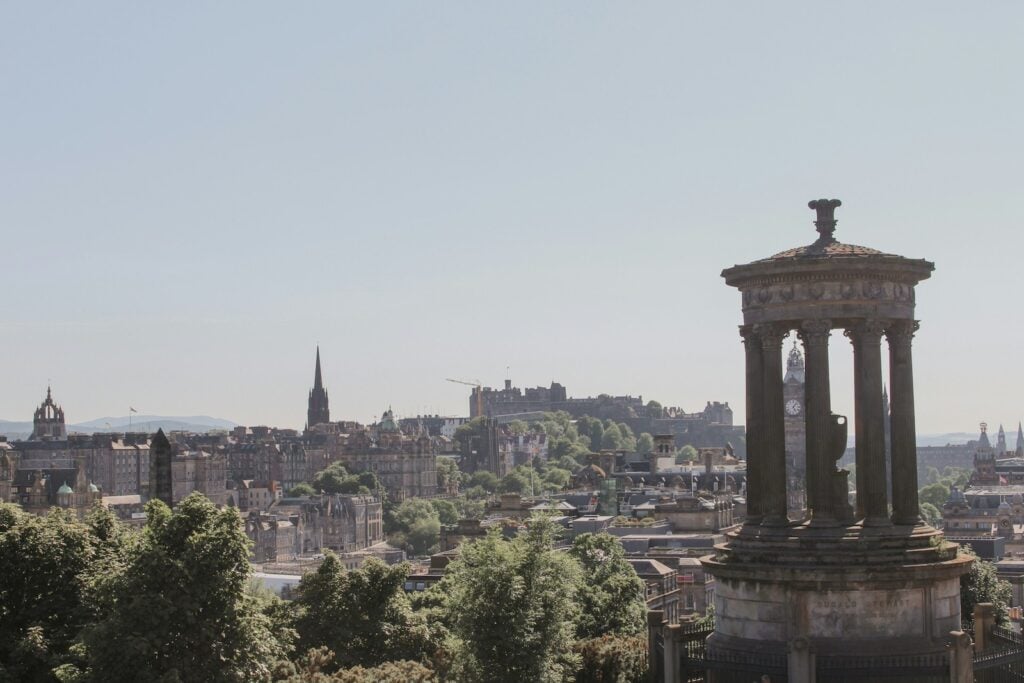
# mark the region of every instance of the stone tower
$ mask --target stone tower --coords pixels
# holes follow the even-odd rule
[[[34,441],[41,440],[46,441],[67,439],[67,433],[64,412],[61,406],[56,405],[52,398],[51,389],[48,385],[46,398],[35,412],[33,419],[33,431],[29,439]]]
[[[1016,457],[1024,457],[1024,428],[1019,421],[1018,427],[1018,431],[1016,443],[1015,454]]]
[[[314,387],[309,391],[306,429],[309,429],[316,425],[330,422],[328,394],[323,385],[319,349],[317,345],[315,366]]]
[[[801,517],[806,506],[805,493],[806,455],[805,446],[806,437],[805,420],[805,369],[803,357],[795,340],[792,348],[789,353],[786,372],[783,382],[783,394],[785,415],[784,422],[786,459],[789,474],[787,479],[788,507],[791,514],[796,517]]]
[[[934,264],[839,242],[834,238],[836,199],[812,200],[819,237],[814,243],[722,271],[724,279],[741,292],[746,367],[748,516],[742,528],[727,532],[726,541],[701,561],[716,581],[716,626],[706,645],[706,662],[717,683],[749,683],[751,671],[791,683],[842,680],[846,683],[918,680],[925,670],[948,674],[947,639],[960,628],[960,578],[973,563],[920,518],[918,503],[912,341],[919,324],[914,318],[916,284],[932,275]],[[786,408],[782,345],[793,329],[803,345],[807,517],[791,519],[787,509]],[[835,466],[847,446],[847,418],[832,413],[829,357],[832,330],[842,330],[853,346],[857,498],[851,507],[847,472]],[[881,339],[887,340],[891,405],[892,495],[887,492]]]
[[[153,437],[150,447],[149,490],[149,500],[157,499],[161,500],[170,507],[173,506],[172,471],[173,447],[161,428]]]
[[[1008,450],[1005,432],[1002,424],[1000,424],[997,434],[997,438],[996,451],[997,457],[1005,454]]]

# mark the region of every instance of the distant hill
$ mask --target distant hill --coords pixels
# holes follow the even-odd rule
[[[162,428],[165,432],[174,431],[189,431],[202,433],[214,429],[222,429],[229,430],[238,425],[233,421],[206,416],[194,416],[174,417],[150,415],[132,415],[130,422],[132,431],[145,432],[154,432]],[[68,433],[91,433],[108,431],[123,432],[129,430],[129,416],[121,417],[103,417],[85,422],[68,425]],[[10,440],[26,439],[32,434],[32,422],[6,421],[0,420],[0,435],[4,435]]]

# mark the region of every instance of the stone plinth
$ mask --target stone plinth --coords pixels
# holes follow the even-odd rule
[[[858,526],[822,529],[807,525],[785,529],[747,528],[728,534],[728,541],[701,562],[716,579],[716,630],[707,643],[708,660],[772,662],[792,651],[792,643],[804,643],[820,664],[830,657],[870,659],[881,656],[944,657],[950,632],[960,629],[959,576],[969,570],[972,559],[958,556],[956,544],[945,542],[941,533],[927,526],[878,528]],[[732,680],[724,674],[714,680]]]

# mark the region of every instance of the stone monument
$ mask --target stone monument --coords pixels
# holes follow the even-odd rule
[[[950,632],[960,630],[959,577],[969,569],[971,560],[958,555],[957,547],[920,519],[917,489],[912,344],[919,323],[914,319],[915,286],[931,275],[935,265],[835,240],[837,199],[818,199],[808,205],[816,211],[818,239],[812,244],[722,271],[727,284],[741,291],[746,369],[748,515],[745,524],[701,562],[716,579],[716,626],[705,647],[711,681],[725,682],[757,680],[757,675],[768,675],[772,681],[919,681],[948,667],[946,648]],[[787,476],[782,344],[794,330],[805,352],[806,517],[792,521],[787,512]],[[847,440],[847,418],[831,412],[829,348],[832,330],[841,330],[851,343],[854,369],[856,465],[855,497],[850,494],[847,471],[836,467]],[[891,402],[892,498],[887,493],[881,338],[888,341]]]

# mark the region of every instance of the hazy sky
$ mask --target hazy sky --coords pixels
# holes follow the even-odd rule
[[[399,414],[468,412],[468,388],[445,382],[447,376],[501,385],[507,368],[521,387],[561,381],[574,396],[630,393],[698,411],[708,399],[729,401],[743,420],[743,362],[739,295],[720,280],[720,269],[814,241],[809,198],[840,197],[838,239],[937,262],[935,277],[919,286],[915,365],[919,432],[974,430],[979,421],[1014,424],[1023,416],[1021,283],[1024,80],[1024,7],[1019,3],[327,3],[5,3],[0,6],[0,215],[3,291],[0,342],[0,418],[28,420],[50,381],[71,422],[138,411],[169,415],[211,414],[244,423],[301,427],[319,341],[333,417],[368,420],[391,404]],[[834,407],[852,413],[849,343],[833,336]]]

